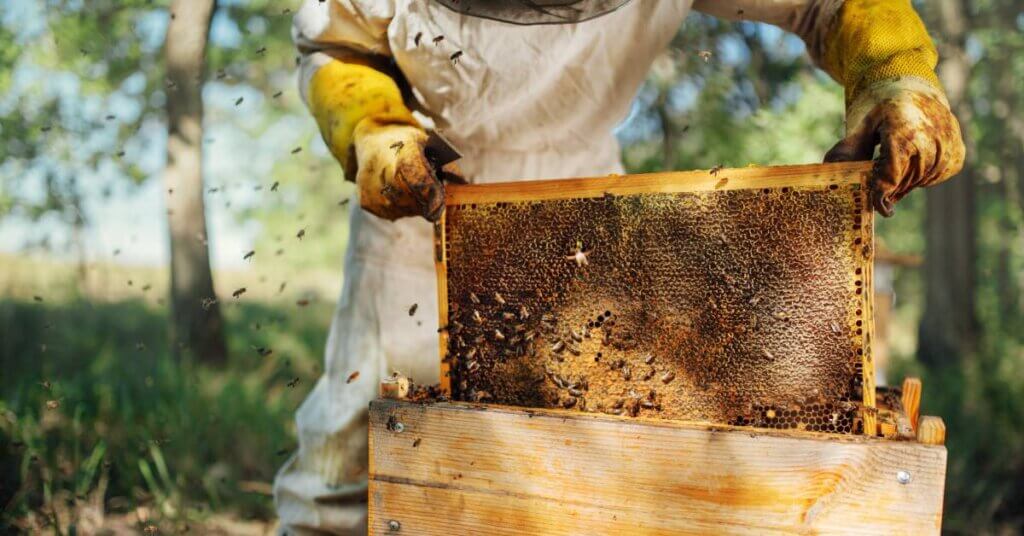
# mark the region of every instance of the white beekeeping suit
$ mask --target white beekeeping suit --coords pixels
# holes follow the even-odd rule
[[[692,7],[725,18],[767,21],[799,34],[817,61],[842,0],[638,0],[607,3],[618,9],[577,23],[520,25],[462,14],[431,0],[305,0],[294,18],[293,35],[302,56],[300,86],[305,99],[315,73],[340,52],[391,57],[408,83],[419,108],[464,156],[459,163],[466,179],[477,183],[526,179],[596,176],[623,172],[613,128],[627,116],[632,100],[656,56],[665,48]],[[299,449],[278,473],[273,492],[283,529],[290,533],[366,533],[367,403],[376,396],[379,380],[395,369],[421,383],[437,383],[439,374],[437,301],[432,253],[432,225],[420,217],[389,221],[354,208],[351,214],[351,238],[345,261],[344,286],[327,341],[325,372],[297,413]],[[412,304],[419,304],[415,316],[407,314]],[[349,375],[359,371],[358,379],[346,384]]]

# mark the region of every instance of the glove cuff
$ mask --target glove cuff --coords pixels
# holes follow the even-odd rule
[[[880,103],[886,100],[895,98],[901,94],[913,93],[937,100],[948,108],[949,106],[947,98],[939,86],[928,79],[912,76],[902,76],[878,81],[860,91],[854,100],[848,104],[846,114],[846,131],[848,135],[856,130],[872,110]]]

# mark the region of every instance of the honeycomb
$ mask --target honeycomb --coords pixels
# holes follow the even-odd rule
[[[849,434],[861,432],[862,360],[869,359],[867,282],[871,260],[869,213],[861,183],[641,194],[448,205],[440,235],[447,302],[445,370],[453,399],[530,407],[559,408],[619,415]]]

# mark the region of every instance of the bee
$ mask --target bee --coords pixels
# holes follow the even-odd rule
[[[300,379],[299,377],[295,377],[287,383],[288,388],[293,388],[299,383]]]
[[[570,329],[570,335],[573,341],[577,342],[581,342],[583,338],[581,334],[578,333],[574,330]]]
[[[572,353],[574,356],[578,356],[582,353],[581,352],[578,346],[571,344],[566,346],[571,354]]]
[[[657,406],[653,401],[646,399],[639,401],[640,406],[646,409],[655,409]]]
[[[480,304],[480,301],[478,297],[475,293],[471,292],[469,294],[469,298],[472,303],[476,304]]]
[[[421,438],[418,438],[414,440],[412,444],[412,447],[415,448],[419,446],[421,442]]]
[[[713,53],[709,50],[701,50],[696,54],[707,63],[711,57]]]
[[[432,41],[435,45],[436,47],[443,39],[444,41],[444,37],[445,36],[441,35],[433,38]]]
[[[414,40],[414,44],[417,48],[418,47],[422,38],[423,34],[423,32],[419,32],[415,35]]]
[[[717,176],[717,175],[724,167],[723,165],[719,164],[712,167],[709,171],[709,173],[713,176]]]
[[[44,301],[42,297],[37,295],[34,295],[33,298],[34,301],[38,302],[42,302]]]
[[[359,372],[358,370],[353,372],[348,376],[346,380],[346,384],[349,384],[356,380],[360,375],[360,370]]]
[[[493,334],[495,339],[499,341],[504,341],[506,338],[504,334],[499,330],[495,329]]]
[[[483,319],[478,310],[474,310],[472,314],[472,320],[478,324],[482,324],[483,323]]]
[[[270,189],[272,192],[276,192],[278,189],[279,185],[279,181],[275,181],[272,185]]]
[[[522,304],[519,310],[519,316],[520,320],[526,320],[530,317],[529,312],[526,306]]]
[[[565,257],[567,260],[574,261],[579,268],[589,264],[588,256],[591,252],[591,250],[583,250],[582,241],[577,240],[575,252],[571,255]]]
[[[235,290],[232,294],[233,298],[238,298],[243,294],[245,293],[247,289],[245,287],[241,287],[241,288]]]
[[[642,381],[646,381],[650,379],[655,375],[656,371],[652,366],[646,373],[645,373],[641,379]]]
[[[553,345],[550,350],[555,353],[561,353],[565,348],[565,342],[561,340],[557,340]]]
[[[400,141],[394,142],[396,143],[391,144],[389,148],[393,149],[396,153],[396,154],[401,151],[401,150],[404,146],[404,142]]]
[[[577,388],[570,387],[568,390],[569,394],[573,396],[574,397],[582,397],[584,393],[583,392],[583,391]]]
[[[234,102],[235,106],[239,106],[244,100],[244,97],[240,97]]]
[[[466,366],[467,372],[471,372],[470,373],[474,372],[479,369],[479,363],[475,360],[471,360],[467,362]]]
[[[279,294],[283,292],[287,284],[287,282],[282,282],[279,287],[278,294],[279,292]]]
[[[665,384],[667,384],[673,381],[675,377],[675,376],[674,372],[670,371],[667,372],[661,376],[660,381]]]
[[[505,321],[511,321],[516,319],[515,313],[505,312],[501,315]]]
[[[414,303],[409,307],[408,311],[408,315],[410,316],[414,316],[418,308],[418,303]]]
[[[264,45],[256,50],[256,54],[261,55],[265,54],[267,50],[267,49]]]
[[[766,358],[774,360],[775,358],[773,354],[769,351],[767,349],[763,349],[762,352],[763,354]]]
[[[55,400],[50,400],[46,401],[46,405],[47,409],[52,410],[54,410],[59,409],[60,405],[60,400],[54,399]]]
[[[577,404],[577,398],[570,396],[562,401],[562,405],[565,409],[569,409],[573,407]]]
[[[249,260],[254,256],[255,252],[254,250],[251,250],[243,256],[243,260]]]
[[[503,297],[500,293],[496,292],[494,294],[494,299],[497,303],[501,305],[505,305],[506,303],[505,299]]]
[[[278,91],[271,96],[275,99],[281,97],[283,93],[283,91]]]
[[[780,312],[777,312],[773,313],[774,318],[778,319],[779,320],[786,320],[790,317],[787,313],[779,311]]]
[[[655,361],[655,357],[652,353],[648,353],[645,357],[644,359],[644,363],[648,365],[650,365]]]
[[[292,149],[291,154],[297,154],[301,152],[302,151],[302,147],[294,147],[296,148]]]
[[[308,299],[301,299],[296,302],[296,303],[299,307],[303,307],[307,306],[310,302],[310,300]]]
[[[213,305],[217,303],[218,300],[214,298],[202,298],[201,301],[201,305],[204,310],[209,310]]]
[[[306,233],[305,229],[303,228],[297,232],[296,237],[300,240],[302,240]]]
[[[832,322],[830,325],[832,331],[836,334],[841,334],[841,330],[839,325],[835,322]]]
[[[458,64],[458,62],[459,58],[463,55],[463,51],[460,50],[450,55],[450,62],[451,60],[453,64]]]
[[[626,381],[630,381],[632,378],[631,369],[627,366],[622,368],[622,372],[623,378]]]

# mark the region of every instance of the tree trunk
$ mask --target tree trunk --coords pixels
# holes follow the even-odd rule
[[[924,273],[925,305],[919,331],[918,358],[925,365],[932,367],[950,364],[973,353],[978,332],[974,296],[976,277],[976,228],[973,151],[968,137],[967,160],[963,172],[942,185],[928,189],[926,195],[925,234],[926,241]],[[950,104],[960,121],[966,136],[972,117],[972,110],[965,96],[971,68],[965,49],[968,22],[963,0],[941,0],[932,5],[938,12],[938,32],[945,40],[939,47],[941,58],[938,71],[947,92]]]
[[[171,261],[171,314],[170,337],[172,354],[177,357],[189,352],[205,363],[223,363],[227,357],[222,318],[214,291],[208,251],[202,175],[202,84],[206,44],[215,0],[172,0],[165,46],[167,77],[167,115],[168,125],[167,160],[164,175],[167,198]]]

